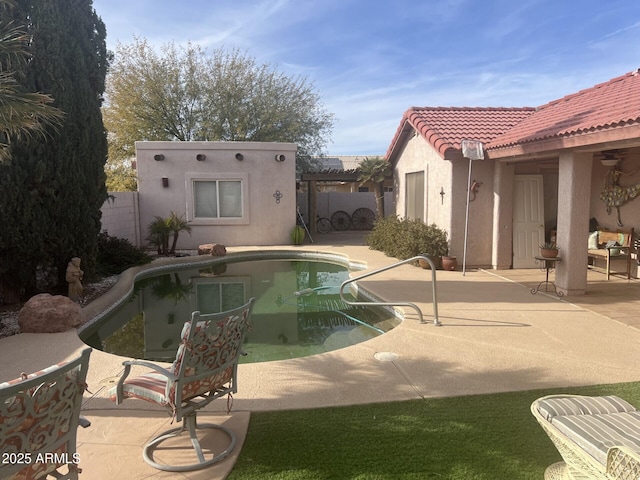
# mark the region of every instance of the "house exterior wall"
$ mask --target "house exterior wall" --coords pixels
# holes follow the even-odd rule
[[[102,231],[106,231],[111,236],[127,239],[135,246],[140,246],[140,234],[138,210],[138,192],[109,192],[109,198],[103,205],[101,209],[102,215],[101,221],[102,225]]]
[[[148,225],[158,216],[166,217],[172,212],[185,216],[191,229],[191,235],[182,232],[179,237],[177,249],[196,249],[200,244],[219,243],[229,246],[250,245],[284,245],[290,243],[290,232],[295,224],[296,195],[295,186],[295,162],[296,144],[286,143],[247,142],[136,142],[140,222],[143,239],[147,236]],[[194,181],[240,181],[242,192],[242,216],[237,218],[199,218],[194,211]],[[163,155],[165,159],[158,161],[154,160],[155,155]],[[276,161],[276,155],[284,155],[284,161]],[[197,155],[205,155],[204,161],[197,161]],[[168,186],[163,186],[163,178],[168,179]],[[242,160],[236,159],[236,154],[242,154]]]
[[[396,214],[401,217],[406,216],[406,174],[414,172],[425,171],[425,214],[423,220],[426,224],[434,224],[447,231],[450,244],[450,255],[457,256],[459,265],[463,262],[469,165],[466,159],[445,160],[420,136],[413,136],[407,142],[399,156],[394,170],[396,199]],[[479,190],[469,207],[469,217],[467,247],[467,266],[492,266],[493,222],[493,197],[494,165],[492,160],[474,161],[472,169],[472,179],[482,183]]]
[[[472,267],[488,267],[492,265],[493,219],[494,197],[494,172],[495,168],[493,160],[475,160],[472,165],[471,181],[480,182],[476,195],[470,194],[466,257],[466,265]],[[451,255],[457,255],[460,264],[464,256],[464,247],[467,195],[469,176],[469,159],[457,159],[452,161],[453,165],[453,196],[451,234]]]
[[[425,182],[425,197],[424,210],[425,214],[422,220],[427,224],[434,224],[450,233],[451,231],[451,208],[452,204],[451,189],[451,183],[452,167],[451,162],[444,161],[434,149],[420,136],[414,136],[409,139],[399,157],[394,169],[394,177],[395,181],[394,190],[395,196],[396,214],[403,219],[406,215],[406,174],[423,171]],[[439,195],[442,189],[446,192],[444,196]]]

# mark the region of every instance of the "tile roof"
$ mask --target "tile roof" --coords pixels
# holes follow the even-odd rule
[[[386,158],[392,162],[395,149],[413,129],[418,132],[444,157],[446,152],[451,149],[460,150],[462,139],[472,139],[487,143],[516,125],[535,112],[534,108],[527,107],[521,108],[452,107],[413,107],[405,112],[391,144],[387,152]]]
[[[638,138],[640,129],[640,69],[634,71],[595,86],[564,97],[537,108],[413,107],[406,111],[386,154],[388,160],[393,162],[400,152],[398,148],[415,130],[423,137],[444,157],[448,150],[460,151],[460,140],[465,138],[483,141],[486,150],[504,154],[528,146],[530,152],[544,148],[542,143],[537,147],[535,142],[553,141],[557,148],[566,137],[590,145],[593,140],[581,136],[585,134],[609,132],[613,134]],[[617,127],[633,127],[634,130],[622,129]],[[610,135],[610,140],[616,139]]]
[[[486,147],[492,149],[504,147],[557,137],[573,136],[627,125],[640,123],[640,71],[636,70],[606,82],[551,102],[538,108],[534,114],[529,116],[517,125],[491,140]]]

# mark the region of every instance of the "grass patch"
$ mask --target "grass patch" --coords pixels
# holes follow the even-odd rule
[[[640,383],[620,384],[421,400],[318,409],[252,413],[246,440],[229,480],[318,480],[333,479],[384,480],[388,479],[511,480],[542,480],[545,467],[562,459],[530,412],[530,405],[536,398],[553,393],[569,393],[585,395],[618,395],[635,405],[640,405]]]

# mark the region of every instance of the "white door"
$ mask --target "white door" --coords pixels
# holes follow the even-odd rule
[[[539,252],[539,245],[545,241],[544,220],[543,175],[515,175],[513,211],[513,268],[536,268],[535,257]]]

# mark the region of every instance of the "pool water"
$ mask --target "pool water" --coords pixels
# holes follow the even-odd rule
[[[220,312],[242,305],[251,297],[256,297],[249,334],[243,349],[248,354],[240,359],[242,364],[296,358],[336,350],[368,340],[384,333],[398,324],[399,320],[391,311],[378,307],[349,306],[340,299],[339,290],[341,283],[350,277],[346,266],[325,261],[270,259],[219,263],[212,266],[162,272],[136,282],[130,299],[98,322],[80,333],[81,338],[92,347],[122,356],[158,361],[173,361],[184,322],[189,320],[192,312],[198,310],[204,313]]]

